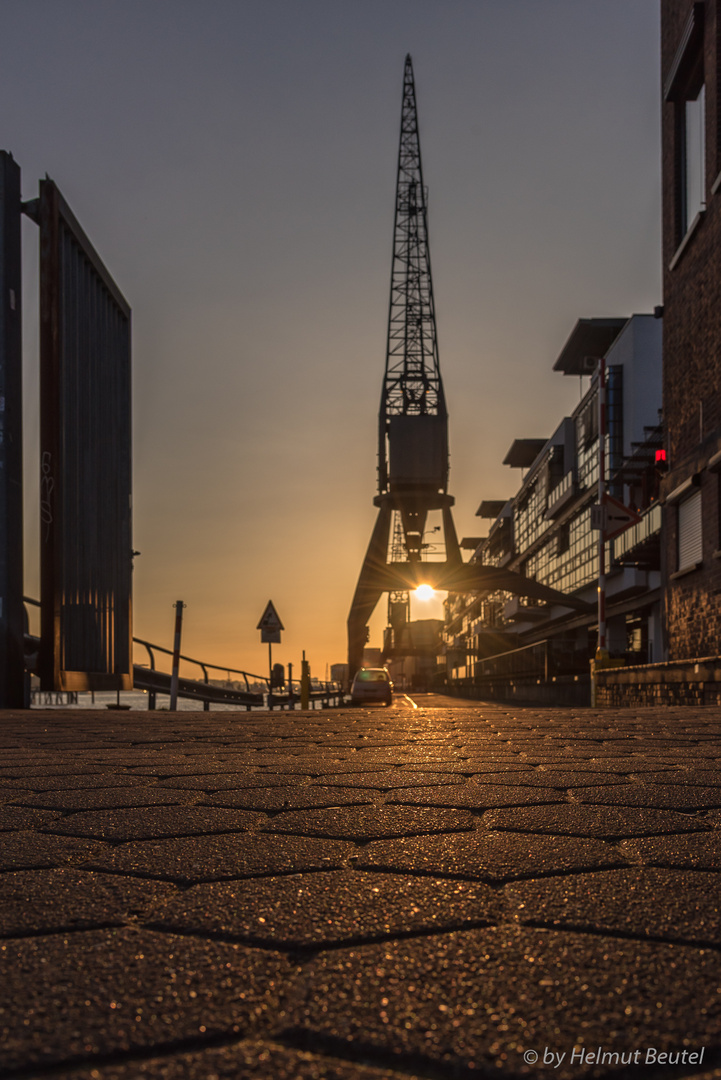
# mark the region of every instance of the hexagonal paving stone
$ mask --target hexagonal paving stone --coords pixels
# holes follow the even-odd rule
[[[388,1070],[290,1049],[270,1043],[248,1041],[191,1052],[170,1054],[148,1060],[132,1060],[125,1063],[62,1072],[62,1080],[394,1080],[422,1080],[415,1073],[389,1074]]]
[[[133,776],[127,773],[106,773],[98,772],[85,775],[78,775],[65,773],[61,775],[39,776],[30,776],[14,782],[22,783],[24,790],[37,793],[44,792],[81,791],[88,789],[100,789],[127,788],[136,787],[148,783],[142,778]]]
[[[677,769],[646,773],[638,771],[638,775],[642,778],[644,783],[677,785],[689,785],[703,787],[712,786],[721,786],[721,768],[714,770],[706,768],[692,769]]]
[[[65,835],[96,837],[100,839],[128,841],[133,840],[245,831],[265,820],[265,815],[238,810],[227,810],[209,807],[162,806],[139,809],[96,811],[73,814],[45,826],[45,831]]]
[[[177,887],[165,882],[150,882],[146,879],[132,878],[65,868],[44,870],[24,870],[0,875],[0,935],[5,936],[21,936],[28,933],[61,931],[103,926],[146,915],[155,907],[175,895]]]
[[[301,810],[278,814],[264,827],[264,831],[362,841],[373,839],[418,835],[429,833],[456,832],[474,828],[474,818],[465,810],[445,810],[398,808],[351,807],[313,810]]]
[[[514,810],[490,810],[484,816],[483,821],[489,828],[568,835],[616,838],[665,833],[700,831],[708,827],[701,819],[667,810],[642,809],[627,807],[621,808],[602,806],[560,804],[555,806],[525,807]]]
[[[541,1066],[543,1051],[566,1054],[552,1075],[568,1080],[579,1077],[579,1063],[569,1061],[575,1047],[627,1053],[650,1046],[662,1051],[719,1047],[718,988],[721,981],[721,956],[712,950],[527,928],[498,927],[393,942],[324,953],[305,970],[300,999],[292,1005],[291,1029],[311,1041],[326,1038],[360,1058],[366,1046],[396,1062],[400,1070],[409,1059],[433,1075],[538,1077],[551,1069]],[[580,1075],[600,1075],[587,1065]],[[693,1017],[693,1035],[689,1038],[689,1017]]]
[[[559,837],[543,837],[531,834],[487,833],[477,831],[471,834],[461,834],[425,837],[371,843],[356,857],[354,863],[358,868],[428,873],[438,876],[448,876],[495,881],[548,873],[624,865],[625,860],[612,846],[599,840]]]
[[[660,836],[624,841],[621,846],[629,858],[636,858],[647,864],[670,867],[721,870],[721,830],[687,835]]]
[[[404,933],[444,928],[454,929],[466,923],[487,924],[497,917],[501,907],[496,891],[484,884],[383,873],[374,874],[332,871],[195,886],[176,898],[151,918],[152,926],[197,934],[214,934],[288,948],[376,939]]]
[[[721,806],[721,787],[703,787],[679,784],[666,784],[630,783],[612,787],[586,787],[577,789],[572,792],[579,802],[597,804],[654,808],[669,808],[679,810],[693,810]]]
[[[67,865],[80,865],[92,857],[102,854],[108,849],[108,845],[94,840],[45,835],[29,831],[20,831],[0,834],[0,871],[36,868],[49,868]]]
[[[21,806],[11,806],[3,805],[0,809],[0,832],[14,831],[39,827],[58,819],[61,815],[59,811],[40,810]]]
[[[516,782],[520,784],[529,784],[567,789],[574,787],[581,787],[601,785],[606,786],[622,785],[627,783],[623,776],[612,773],[605,775],[582,769],[553,769],[546,767],[532,774],[533,780],[529,777],[518,777]]]
[[[161,781],[158,786],[188,791],[215,792],[234,790],[277,787],[308,784],[311,776],[304,774],[281,774],[251,771],[244,773],[221,772],[180,777],[172,777],[165,781]]]
[[[355,774],[324,774],[314,782],[326,786],[353,787],[365,787],[386,790],[425,786],[433,784],[458,784],[463,783],[463,776],[458,774],[442,773],[436,774],[395,769],[382,772],[366,772]]]
[[[345,842],[293,836],[232,834],[151,841],[130,842],[106,850],[101,857],[93,858],[90,865],[95,869],[191,883],[226,878],[237,878],[340,867],[347,856],[355,851],[355,845]]]
[[[719,945],[721,941],[721,916],[718,901],[721,890],[721,874],[685,870],[635,867],[594,873],[583,873],[534,881],[516,882],[505,887],[510,906],[520,921],[579,930],[603,931],[645,937]]]
[[[386,800],[388,804],[394,803],[444,807],[456,807],[481,810],[496,807],[504,807],[564,802],[565,792],[549,788],[522,787],[510,784],[499,785],[483,784],[470,781],[462,785],[449,785],[402,790],[394,793]]]
[[[186,803],[190,801],[187,792],[163,789],[159,787],[132,786],[108,789],[96,788],[82,791],[64,790],[36,794],[23,800],[23,805],[60,810],[87,810],[114,809],[126,807],[145,807]]]
[[[261,1016],[277,1016],[279,997],[294,969],[281,956],[236,945],[128,929],[95,931],[7,941],[0,947],[5,964],[0,1067],[5,1071],[57,1064],[202,1037],[239,1032]]]
[[[348,805],[361,805],[371,803],[382,793],[374,789],[359,789],[335,788],[309,785],[305,787],[277,787],[266,789],[257,788],[217,793],[203,800],[203,805],[212,805],[269,811],[320,808]]]

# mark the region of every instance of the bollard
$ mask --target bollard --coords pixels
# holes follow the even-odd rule
[[[301,709],[305,710],[309,708],[310,674],[310,666],[305,657],[305,651],[303,651],[303,657],[301,665]]]

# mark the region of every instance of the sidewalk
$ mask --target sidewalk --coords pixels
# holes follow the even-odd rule
[[[304,713],[163,713],[63,711],[0,714],[0,920],[2,956],[0,1074],[4,1080],[392,1080],[487,1077],[721,1077],[721,709],[553,710],[417,698],[418,708],[399,696],[392,707]]]

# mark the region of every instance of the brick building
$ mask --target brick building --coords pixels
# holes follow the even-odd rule
[[[663,392],[669,470],[661,488],[666,508],[665,570],[666,574],[666,623],[668,656],[672,661],[721,654],[721,502],[719,495],[721,460],[721,174],[720,47],[721,23],[720,0],[661,0],[662,70],[663,282],[664,309]]]

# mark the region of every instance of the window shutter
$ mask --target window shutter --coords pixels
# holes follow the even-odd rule
[[[678,565],[679,571],[702,561],[702,521],[701,492],[697,491],[678,505]]]

